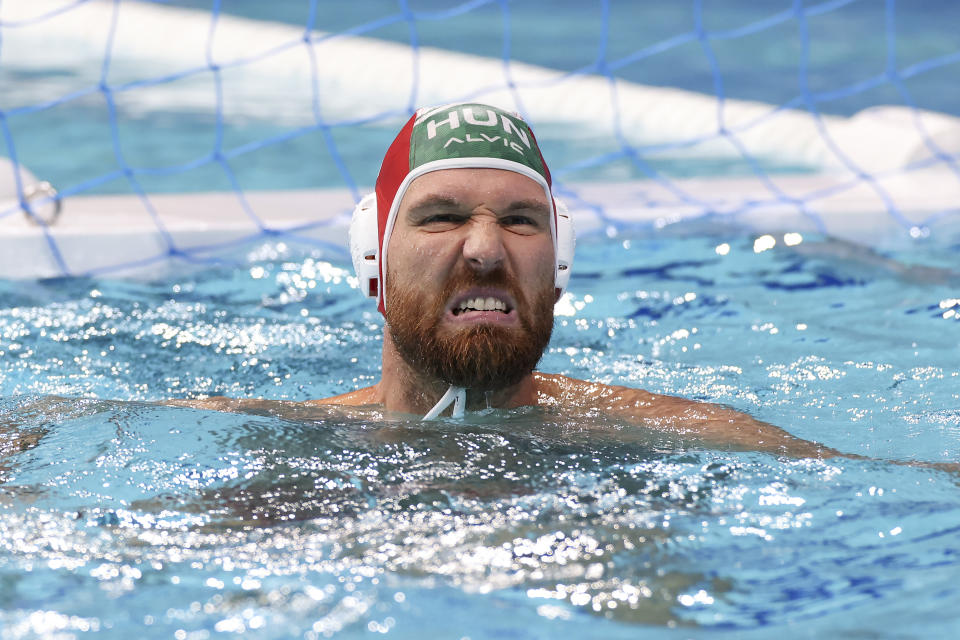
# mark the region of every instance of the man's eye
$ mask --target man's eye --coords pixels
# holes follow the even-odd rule
[[[535,229],[539,227],[538,223],[533,217],[522,215],[511,215],[501,218],[501,225],[509,227],[528,227],[532,229]]]
[[[460,215],[449,213],[442,213],[440,214],[434,214],[426,217],[421,220],[421,225],[447,225],[458,224],[463,222],[464,217]]]

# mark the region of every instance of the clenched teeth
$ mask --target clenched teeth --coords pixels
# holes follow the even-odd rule
[[[476,298],[464,300],[453,310],[454,314],[459,314],[468,311],[498,311],[506,314],[508,310],[506,303],[499,299],[492,297],[476,297]]]

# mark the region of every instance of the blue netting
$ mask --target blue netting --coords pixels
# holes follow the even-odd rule
[[[947,1],[844,0],[766,3],[738,0],[659,3],[399,0],[363,3],[85,0],[73,1],[0,2],[0,124],[10,193],[0,193],[0,237],[28,212],[58,273],[88,273],[179,259],[204,262],[261,239],[280,239],[346,254],[333,229],[374,180],[381,155],[401,122],[421,104],[469,99],[488,100],[519,111],[534,124],[562,195],[590,219],[589,228],[607,231],[679,216],[742,216],[779,209],[798,216],[816,230],[830,233],[830,204],[857,195],[901,231],[920,237],[934,221],[957,212],[948,195],[960,185],[960,119],[960,89],[954,81],[960,60],[954,25],[960,24],[960,5]],[[73,197],[94,195],[133,197],[156,237],[156,251],[110,263],[85,263],[65,250],[60,232]],[[249,228],[228,238],[185,236],[157,209],[157,193],[227,192]],[[268,200],[250,198],[263,190],[341,189],[350,196],[318,209],[315,218],[277,223]],[[67,212],[56,224],[35,213],[50,201],[34,194],[17,168],[22,165],[55,186]],[[752,184],[739,198],[691,187],[690,178],[731,179],[735,185]],[[902,179],[917,176],[948,190],[940,201],[919,203]],[[597,185],[622,185],[611,202]],[[783,177],[830,176],[796,184]]]

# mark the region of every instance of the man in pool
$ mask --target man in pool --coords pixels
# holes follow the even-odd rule
[[[453,415],[477,408],[535,405],[597,410],[645,428],[673,432],[692,442],[799,456],[824,457],[837,452],[793,437],[780,429],[728,408],[624,387],[589,382],[534,370],[551,337],[554,307],[568,281],[573,249],[572,225],[552,195],[551,178],[531,129],[519,116],[488,105],[464,103],[419,110],[402,129],[386,153],[374,192],[358,205],[351,230],[351,249],[363,292],[376,300],[385,318],[381,378],[377,384],[310,404],[347,405],[378,405],[389,411],[435,417],[453,403]]]
[[[408,120],[385,154],[374,192],[362,200],[356,208],[350,232],[352,256],[363,293],[376,300],[385,318],[381,378],[377,384],[330,398],[307,401],[304,405],[377,406],[391,412],[437,417],[452,404],[452,415],[481,407],[510,408],[535,405],[569,410],[596,411],[645,430],[675,434],[691,444],[768,452],[799,457],[832,457],[840,452],[796,437],[729,407],[534,371],[551,337],[554,307],[568,281],[573,251],[573,230],[569,219],[552,195],[551,178],[531,129],[519,116],[489,105],[464,103],[420,110]],[[268,409],[264,401],[211,398],[169,402],[177,405],[231,411]]]

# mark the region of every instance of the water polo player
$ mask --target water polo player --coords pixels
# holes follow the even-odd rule
[[[363,294],[375,299],[385,318],[381,380],[375,385],[313,403],[341,405],[378,405],[389,411],[436,417],[449,408],[453,416],[477,408],[535,405],[572,406],[599,410],[639,425],[682,433],[684,437],[711,444],[815,457],[836,454],[819,445],[794,438],[782,430],[725,407],[623,387],[600,384],[533,370],[549,341],[553,324],[553,307],[569,281],[574,249],[573,226],[564,209],[553,196],[550,173],[530,127],[516,114],[483,104],[464,103],[420,110],[408,120],[385,154],[374,192],[359,202],[351,228],[351,252]]]

